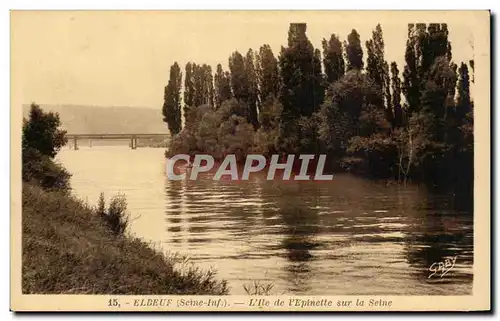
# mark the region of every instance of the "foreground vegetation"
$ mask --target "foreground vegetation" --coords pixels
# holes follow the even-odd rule
[[[218,282],[211,271],[203,272],[193,267],[186,267],[182,269],[175,269],[173,260],[154,250],[150,246],[139,239],[113,233],[109,229],[89,206],[58,191],[47,192],[38,186],[24,183],[23,190],[23,256],[22,279],[23,293],[48,293],[68,294],[72,293],[99,294],[225,294],[227,290],[225,282]]]
[[[225,281],[216,280],[214,271],[203,271],[191,265],[184,265],[180,268],[176,267],[177,260],[157,251],[141,240],[127,235],[126,231],[129,220],[126,211],[126,201],[122,196],[114,197],[107,208],[103,196],[100,197],[97,208],[93,208],[72,196],[69,183],[70,174],[60,165],[55,163],[53,158],[66,141],[64,131],[59,130],[60,122],[57,114],[45,113],[36,105],[32,105],[29,119],[24,119],[23,130],[23,139],[22,242],[22,293],[33,294],[152,294],[226,294],[228,290]]]
[[[449,186],[469,192],[473,189],[473,103],[470,92],[470,84],[474,81],[469,72],[469,68],[474,72],[474,61],[454,63],[447,24],[435,23],[409,24],[406,48],[400,48],[405,58],[405,65],[398,67],[397,63],[386,61],[382,27],[377,25],[364,46],[358,33],[354,28],[343,43],[336,33],[322,41],[322,51],[313,47],[306,34],[306,23],[291,23],[288,34],[288,42],[276,58],[269,45],[262,45],[256,53],[250,48],[245,56],[236,50],[229,56],[229,71],[224,71],[220,63],[213,74],[210,65],[188,62],[183,75],[177,62],[172,65],[164,96],[163,115],[173,138],[167,154],[191,153],[207,153],[221,159],[227,154],[236,154],[239,159],[250,153],[269,154],[326,154],[335,167],[373,177],[428,183],[432,186]],[[181,113],[185,120],[182,125]]]

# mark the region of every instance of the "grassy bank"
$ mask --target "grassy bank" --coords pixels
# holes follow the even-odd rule
[[[173,260],[154,250],[141,240],[126,236],[114,236],[92,209],[86,204],[60,192],[48,192],[37,186],[25,183],[23,187],[22,225],[23,251],[22,283],[23,293],[52,294],[197,294],[227,294],[226,282],[215,280],[213,272],[202,272],[195,268],[175,269]]]

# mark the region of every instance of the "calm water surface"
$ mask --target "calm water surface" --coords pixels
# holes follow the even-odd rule
[[[246,294],[242,286],[257,281],[274,284],[273,294],[344,295],[348,294],[425,295],[451,295],[470,294],[472,290],[473,238],[473,221],[471,212],[457,209],[453,196],[431,194],[422,187],[380,183],[345,174],[336,175],[332,182],[278,182],[266,181],[263,175],[251,175],[247,182],[213,181],[210,176],[202,176],[196,181],[167,181],[165,174],[164,149],[143,148],[132,150],[125,146],[93,147],[83,147],[79,150],[63,149],[57,157],[73,175],[72,186],[77,196],[94,204],[102,191],[107,199],[118,192],[126,194],[130,212],[135,219],[131,227],[132,233],[154,243],[163,250],[187,255],[198,267],[218,269],[219,277],[228,280],[231,294]],[[429,278],[431,265],[452,256],[457,256],[455,267],[442,278],[437,275]]]

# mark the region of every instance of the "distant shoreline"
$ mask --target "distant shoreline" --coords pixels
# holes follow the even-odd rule
[[[101,106],[81,105],[59,104],[41,104],[40,106],[47,112],[58,113],[61,121],[61,128],[65,130],[70,134],[101,134],[105,133],[116,134],[141,133],[161,133],[170,134],[166,125],[162,120],[161,110],[148,107],[116,106]],[[29,117],[29,105],[23,105],[23,117]]]

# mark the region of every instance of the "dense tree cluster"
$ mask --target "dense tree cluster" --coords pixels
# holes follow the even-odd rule
[[[213,77],[210,66],[188,63],[185,68],[184,95],[184,128],[181,132],[180,109],[181,73],[176,62],[172,67],[165,95],[164,117],[174,135],[169,153],[209,153],[220,159],[231,152],[240,158],[249,153],[261,153],[268,156],[274,153],[327,153],[332,162],[345,169],[379,177],[390,177],[404,181],[411,179],[442,185],[472,182],[473,168],[473,103],[470,93],[470,67],[473,73],[473,61],[458,65],[453,62],[447,24],[409,24],[405,52],[405,64],[401,70],[395,62],[386,62],[382,26],[377,25],[363,48],[360,34],[354,28],[343,43],[335,33],[322,41],[322,52],[313,46],[306,34],[307,26],[303,23],[291,23],[287,43],[276,58],[269,45],[262,45],[257,52],[249,49],[245,55],[235,50],[229,57],[229,70],[224,70],[219,64]]]

